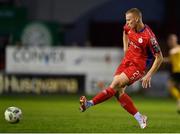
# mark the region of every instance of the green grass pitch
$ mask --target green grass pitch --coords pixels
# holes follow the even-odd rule
[[[11,132],[58,132],[65,133],[63,132],[81,133],[79,132],[87,133],[91,132],[95,133],[102,132],[120,132],[125,133],[131,132],[135,133],[158,132],[160,133],[165,132],[180,132],[180,115],[175,112],[176,104],[174,100],[165,98],[158,99],[156,98],[132,97],[135,103],[141,112],[146,114],[148,117],[148,127],[143,130],[140,129],[137,123],[134,118],[125,111],[118,103],[115,98],[103,103],[93,107],[82,113],[78,112],[79,102],[79,96],[70,96],[66,95],[64,96],[60,95],[42,96],[36,96],[19,95],[17,96],[0,96],[0,133]],[[10,106],[16,106],[22,109],[23,113],[23,119],[19,123],[15,124],[11,124],[7,123],[4,119],[4,110]]]

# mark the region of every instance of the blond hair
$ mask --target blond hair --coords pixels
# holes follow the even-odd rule
[[[142,21],[142,12],[137,8],[132,8],[128,10],[127,9],[126,14],[127,14],[131,13],[135,15],[141,19]]]

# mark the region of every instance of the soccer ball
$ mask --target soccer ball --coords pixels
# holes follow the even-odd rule
[[[12,123],[17,123],[21,120],[22,116],[22,113],[21,109],[13,106],[8,108],[7,108],[4,113],[5,119],[7,122]]]

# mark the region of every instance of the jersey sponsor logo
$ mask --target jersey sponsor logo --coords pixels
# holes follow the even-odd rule
[[[129,44],[133,46],[135,48],[141,48],[134,43],[135,42],[130,41]]]
[[[139,38],[138,41],[139,43],[143,43],[143,39],[141,38]]]

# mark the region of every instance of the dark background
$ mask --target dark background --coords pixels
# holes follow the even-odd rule
[[[56,37],[56,41],[51,45],[62,46],[96,46],[100,47],[104,46],[111,47],[122,47],[122,36],[123,26],[125,22],[124,14],[129,8],[136,7],[142,11],[143,15],[143,22],[150,26],[156,35],[163,52],[163,56],[167,56],[168,52],[168,48],[166,44],[166,37],[171,33],[175,33],[179,36],[180,25],[178,25],[180,21],[179,8],[180,2],[177,0],[153,0],[149,1],[137,0],[97,0],[31,0],[0,0],[0,69],[4,71],[5,65],[5,47],[8,45],[13,45],[18,43],[22,45],[21,40],[16,37],[19,33],[22,26],[31,21],[41,21],[47,24],[52,26],[56,31],[54,37]],[[12,13],[8,11],[8,10],[14,11]]]

